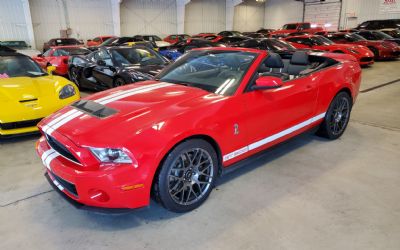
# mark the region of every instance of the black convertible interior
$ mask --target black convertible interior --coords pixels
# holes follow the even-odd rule
[[[276,53],[270,53],[266,59],[263,63],[259,68],[258,72],[260,76],[271,76],[278,77],[285,81],[290,80],[302,76],[338,63],[338,62],[331,58],[314,55],[310,55],[304,51],[297,51],[292,54],[288,54],[280,55]]]

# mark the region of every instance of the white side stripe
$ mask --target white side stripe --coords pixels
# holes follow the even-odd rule
[[[239,149],[227,154],[223,156],[223,161],[227,161],[245,153],[251,150],[253,150],[266,144],[276,140],[287,135],[303,128],[323,118],[324,118],[326,113],[322,113],[309,119],[305,121],[287,129],[276,134],[270,136]]]

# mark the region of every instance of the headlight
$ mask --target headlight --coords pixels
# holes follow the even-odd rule
[[[96,148],[90,147],[92,148],[89,148],[94,155],[98,158],[100,162],[105,163],[127,163],[132,164],[132,160],[124,151],[120,149],[104,148]]]
[[[65,99],[69,97],[74,96],[76,93],[75,89],[71,84],[67,84],[69,85],[64,86],[59,93],[59,98],[61,99]]]
[[[359,52],[353,49],[349,48],[347,50],[352,53],[355,54],[359,54]]]

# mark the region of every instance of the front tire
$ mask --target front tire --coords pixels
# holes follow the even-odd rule
[[[335,97],[332,101],[325,116],[324,120],[321,124],[318,131],[317,130],[317,135],[333,140],[339,138],[344,132],[347,126],[350,119],[350,115],[352,107],[352,100],[349,94],[345,92],[341,92],[335,96]]]
[[[207,199],[213,188],[216,180],[218,170],[217,166],[218,162],[216,153],[213,147],[206,141],[198,139],[194,139],[183,142],[176,147],[167,155],[155,180],[154,192],[156,199],[166,208],[171,211],[180,213],[190,211],[197,208]]]
[[[76,67],[71,67],[68,73],[69,75],[69,79],[76,84],[77,87],[80,88],[79,79],[79,69]]]

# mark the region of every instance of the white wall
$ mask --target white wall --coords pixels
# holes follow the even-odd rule
[[[0,40],[23,40],[29,43],[29,38],[27,28],[27,22],[24,16],[24,11],[22,6],[22,2],[18,0],[0,0]]]
[[[185,10],[185,33],[192,35],[202,32],[219,32],[225,29],[226,25],[226,21],[225,17],[226,13],[226,0],[191,0],[191,2],[186,5]]]
[[[265,7],[265,3],[259,2],[254,1],[256,0],[248,0],[234,7],[234,16],[233,29],[239,31],[243,32],[248,31],[255,31],[263,27],[264,25]]]
[[[343,0],[342,7],[342,11],[341,20],[340,24],[341,28],[352,28],[361,23],[368,20],[381,19],[400,19],[400,13],[381,13],[379,9],[381,0]],[[352,17],[354,12],[356,17]]]
[[[264,28],[271,28],[276,29],[281,28],[283,24],[294,22],[301,22],[303,17],[303,3],[299,1],[289,0],[267,0],[265,7],[265,15]]]
[[[129,36],[141,34],[141,35],[150,34],[154,34],[163,37],[177,32],[177,23],[176,0],[164,0],[160,1],[150,0],[123,0],[120,7],[121,19],[121,35],[129,35]]]

